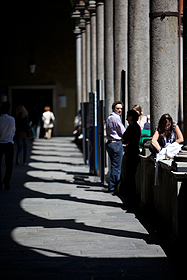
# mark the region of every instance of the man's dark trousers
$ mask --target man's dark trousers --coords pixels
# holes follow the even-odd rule
[[[2,188],[4,182],[5,189],[9,189],[10,187],[10,181],[12,173],[13,168],[13,164],[14,148],[12,143],[0,143],[0,188]],[[4,180],[2,177],[2,161],[3,153],[5,156],[5,161],[6,169],[4,177]]]
[[[121,167],[123,156],[123,148],[122,143],[121,141],[111,142],[113,141],[108,141],[106,148],[110,158],[111,162],[111,170],[110,174],[109,183],[108,188],[109,186],[109,191],[115,191],[120,180],[121,174]]]

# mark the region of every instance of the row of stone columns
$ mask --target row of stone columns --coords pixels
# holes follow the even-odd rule
[[[77,67],[77,103],[81,101],[88,101],[88,95],[90,91],[96,91],[96,80],[99,79],[103,80],[103,97],[109,100],[109,109],[114,100],[119,100],[121,96],[121,71],[125,70],[126,74],[125,91],[125,110],[132,108],[133,105],[138,104],[143,108],[144,115],[151,113],[151,119],[152,131],[155,128],[161,115],[165,113],[170,113],[175,121],[177,120],[178,112],[179,71],[178,62],[178,1],[176,0],[113,0],[79,1],[80,4],[75,7],[76,12],[72,14],[74,18],[79,17],[74,31],[81,30],[76,36],[76,45],[78,49],[80,46],[79,40],[82,40],[81,50],[77,51],[77,63],[80,63],[79,57],[81,52],[81,72],[80,74],[80,65]]]

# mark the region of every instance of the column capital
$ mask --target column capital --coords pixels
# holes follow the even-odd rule
[[[79,27],[81,30],[85,30],[86,26],[86,21],[82,16],[80,19]]]
[[[85,8],[84,13],[82,17],[84,19],[87,21],[90,20],[90,13],[87,8]]]
[[[96,0],[97,5],[101,5],[99,4],[103,5],[105,2],[105,0]]]
[[[86,5],[82,11],[81,9],[81,25],[84,29],[84,25],[86,25],[86,21],[89,21],[90,19],[90,13],[87,8]]]
[[[75,10],[80,11],[80,12],[84,11],[84,10],[86,7],[86,5],[84,1],[79,1],[79,3],[75,5]]]
[[[77,10],[73,12],[72,11],[71,18],[75,20],[80,19],[81,13]]]
[[[79,25],[76,25],[74,31],[72,32],[76,35],[82,34],[81,33],[81,28],[80,30]]]
[[[95,13],[96,11],[96,1],[89,1],[88,9],[90,12],[91,13]]]

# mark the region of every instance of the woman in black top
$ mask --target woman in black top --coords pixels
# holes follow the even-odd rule
[[[134,110],[129,110],[127,113],[127,120],[129,124],[128,128],[127,129],[123,135],[123,140],[124,144],[127,144],[126,151],[126,169],[127,179],[126,183],[128,200],[129,203],[133,205],[136,200],[136,192],[135,177],[139,161],[139,146],[141,135],[141,129],[137,122],[139,117],[138,113]]]

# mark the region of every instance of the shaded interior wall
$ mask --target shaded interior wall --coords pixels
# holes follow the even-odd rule
[[[58,101],[57,96],[62,94],[67,96],[67,108],[55,108],[56,112],[57,124],[56,130],[59,135],[72,133],[73,127],[73,120],[76,112],[75,71],[75,40],[73,32],[73,23],[71,20],[71,6],[69,0],[62,0],[48,1],[39,0],[35,1],[7,1],[1,4],[0,29],[1,38],[0,49],[1,52],[0,57],[0,94],[8,94],[8,86],[39,85],[56,85],[56,105]],[[36,72],[30,75],[29,68],[29,63],[32,58],[36,64]],[[33,96],[28,96],[29,100]]]

